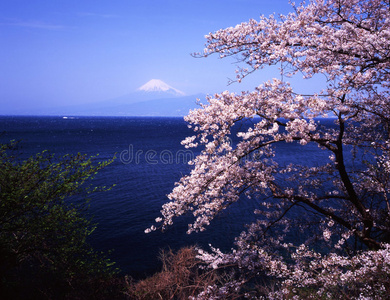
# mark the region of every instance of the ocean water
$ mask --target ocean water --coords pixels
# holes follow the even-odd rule
[[[116,155],[117,160],[99,173],[93,183],[108,186],[115,184],[114,188],[108,192],[92,194],[90,211],[98,225],[90,240],[91,244],[98,250],[106,251],[113,250],[110,257],[123,272],[139,279],[158,270],[160,265],[157,257],[162,249],[172,248],[174,250],[186,245],[198,245],[206,248],[209,243],[226,251],[232,246],[234,239],[253,218],[252,212],[256,205],[255,201],[243,201],[233,205],[213,221],[210,227],[202,233],[186,234],[187,224],[191,220],[187,217],[179,218],[171,228],[163,233],[158,231],[145,235],[144,230],[154,223],[154,219],[159,216],[162,204],[168,201],[167,196],[181,176],[190,172],[187,162],[198,153],[186,150],[180,143],[186,136],[193,135],[182,118],[114,117],[77,117],[73,118],[53,117],[32,117],[0,116],[0,142],[7,142],[13,139],[20,140],[19,151],[22,157],[27,157],[43,150],[47,150],[58,155],[78,152],[93,155],[99,154],[98,160],[110,159]],[[329,153],[319,151],[317,146],[311,145],[304,147],[292,144],[282,144],[276,149],[280,164],[293,162],[314,165],[327,159]]]

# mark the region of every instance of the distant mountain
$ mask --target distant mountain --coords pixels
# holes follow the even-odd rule
[[[183,92],[173,87],[158,79],[152,79],[140,87],[135,91],[126,95],[101,102],[89,104],[83,104],[57,108],[46,109],[35,112],[31,112],[28,114],[47,115],[80,116],[183,116],[187,115],[190,109],[198,108],[197,99],[204,103],[206,96],[203,94],[199,94],[186,96]]]
[[[183,92],[167,84],[161,80],[157,79],[153,79],[138,88],[133,92],[123,96],[104,101],[105,104],[109,102],[113,105],[117,105],[128,104],[137,102],[141,102],[149,100],[180,97],[187,96]]]
[[[181,91],[170,86],[161,80],[157,79],[152,79],[145,84],[138,88],[137,91],[147,93],[169,94],[173,96],[183,96],[186,94]]]
[[[201,107],[197,103],[197,98],[204,102],[205,96],[204,94],[198,94],[194,95],[180,97],[155,99],[130,103],[120,103],[115,105],[105,106],[96,106],[88,108],[87,110],[79,111],[77,115],[111,116],[183,116],[187,115],[190,109],[193,109]]]

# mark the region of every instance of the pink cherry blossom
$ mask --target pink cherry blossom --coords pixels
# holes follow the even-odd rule
[[[164,229],[173,224],[174,218],[184,214],[192,214],[194,218],[187,232],[203,231],[217,214],[244,195],[249,199],[261,197],[255,213],[259,218],[237,237],[235,248],[227,254],[211,247],[211,253],[201,250],[198,255],[212,268],[235,265],[242,276],[219,286],[209,286],[197,299],[224,299],[229,290],[237,290],[250,278],[262,273],[277,279],[277,289],[266,296],[271,299],[281,299],[291,293],[299,298],[299,289],[305,287],[318,288],[318,296],[326,296],[338,287],[348,289],[354,281],[355,298],[390,296],[389,286],[380,280],[373,280],[376,275],[389,274],[390,248],[385,242],[390,236],[390,137],[390,2],[380,0],[317,0],[305,5],[293,6],[294,12],[284,16],[266,16],[208,34],[205,51],[196,55],[205,57],[216,54],[222,57],[235,56],[242,64],[237,70],[237,82],[270,65],[281,66],[281,78],[262,83],[251,92],[237,94],[226,91],[209,97],[208,103],[190,112],[185,119],[194,131],[194,135],[185,139],[182,144],[189,148],[200,147],[201,152],[192,162],[193,168],[190,174],[182,177],[168,197],[171,201],[163,205],[159,228]],[[275,149],[279,143],[294,143],[303,147],[314,144],[329,158],[321,160],[314,166],[303,164],[278,165]],[[326,84],[315,94],[298,93],[284,78],[303,75],[303,80],[320,75]],[[289,232],[304,232],[307,238],[297,246],[287,241]],[[231,140],[235,128],[244,121],[251,121],[252,125],[237,134],[238,143],[232,145]],[[323,126],[320,118],[334,116],[334,127]],[[312,248],[326,246],[327,252],[322,254]],[[304,213],[307,218],[296,218],[293,211]]]

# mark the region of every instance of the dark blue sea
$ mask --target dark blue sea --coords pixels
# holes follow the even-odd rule
[[[90,155],[98,155],[98,160],[105,160],[117,157],[113,164],[102,170],[94,180],[94,184],[109,186],[115,184],[114,188],[108,192],[92,194],[90,212],[98,225],[89,242],[98,250],[106,251],[113,250],[109,256],[123,272],[139,279],[160,269],[158,258],[160,250],[169,248],[176,249],[186,245],[197,245],[205,247],[210,243],[214,246],[227,250],[232,246],[234,239],[253,218],[252,212],[256,205],[255,201],[243,201],[232,206],[212,222],[211,226],[205,232],[186,235],[187,224],[191,219],[185,217],[180,219],[166,232],[155,232],[145,235],[144,230],[154,223],[154,219],[160,215],[160,207],[168,200],[166,196],[172,190],[175,182],[190,171],[187,161],[197,154],[187,151],[180,143],[185,137],[193,134],[182,118],[136,117],[42,117],[0,116],[0,142],[4,143],[13,140],[20,140],[19,151],[24,158],[47,149],[57,155],[80,152]],[[303,162],[313,165],[328,159],[329,153],[319,151],[317,146],[300,147],[293,144],[285,144],[278,147],[278,156],[281,163]]]

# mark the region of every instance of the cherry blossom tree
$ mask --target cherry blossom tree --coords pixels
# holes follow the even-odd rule
[[[174,218],[190,212],[194,219],[187,232],[203,231],[214,217],[231,204],[238,201],[258,201],[258,207],[254,212],[259,218],[237,237],[235,248],[228,254],[213,248],[210,253],[200,250],[200,256],[212,269],[234,264],[242,275],[222,286],[211,286],[198,298],[223,297],[229,290],[238,289],[250,278],[263,274],[280,279],[277,291],[268,295],[277,299],[291,295],[299,296],[298,287],[322,285],[323,289],[318,293],[330,293],[323,282],[334,287],[346,285],[353,277],[355,283],[372,273],[374,267],[389,270],[390,209],[390,141],[389,137],[390,111],[390,2],[383,0],[320,0],[293,6],[294,12],[284,16],[266,16],[208,34],[205,51],[198,55],[206,57],[215,54],[222,58],[233,56],[240,62],[235,81],[241,82],[244,78],[269,66],[280,66],[281,79],[273,79],[260,85],[253,91],[239,94],[224,92],[208,98],[208,103],[193,111],[185,118],[196,133],[182,142],[188,148],[201,147],[202,151],[191,163],[193,168],[190,174],[181,178],[169,196],[170,202],[163,205],[161,218],[155,220],[160,224],[149,229],[165,228],[173,223]],[[279,164],[274,150],[282,143],[289,143],[305,147],[315,144],[328,158],[313,165],[303,163]],[[314,76],[323,78],[324,87],[313,94],[306,94],[296,91],[286,78],[301,76],[309,82]],[[355,284],[356,296],[369,295],[370,282]],[[379,280],[374,292],[390,295],[389,287]],[[297,241],[289,238],[289,233],[305,232],[305,239]],[[324,126],[324,117],[333,117],[333,126]],[[231,138],[239,140],[231,144]],[[390,283],[388,270],[386,280]]]

